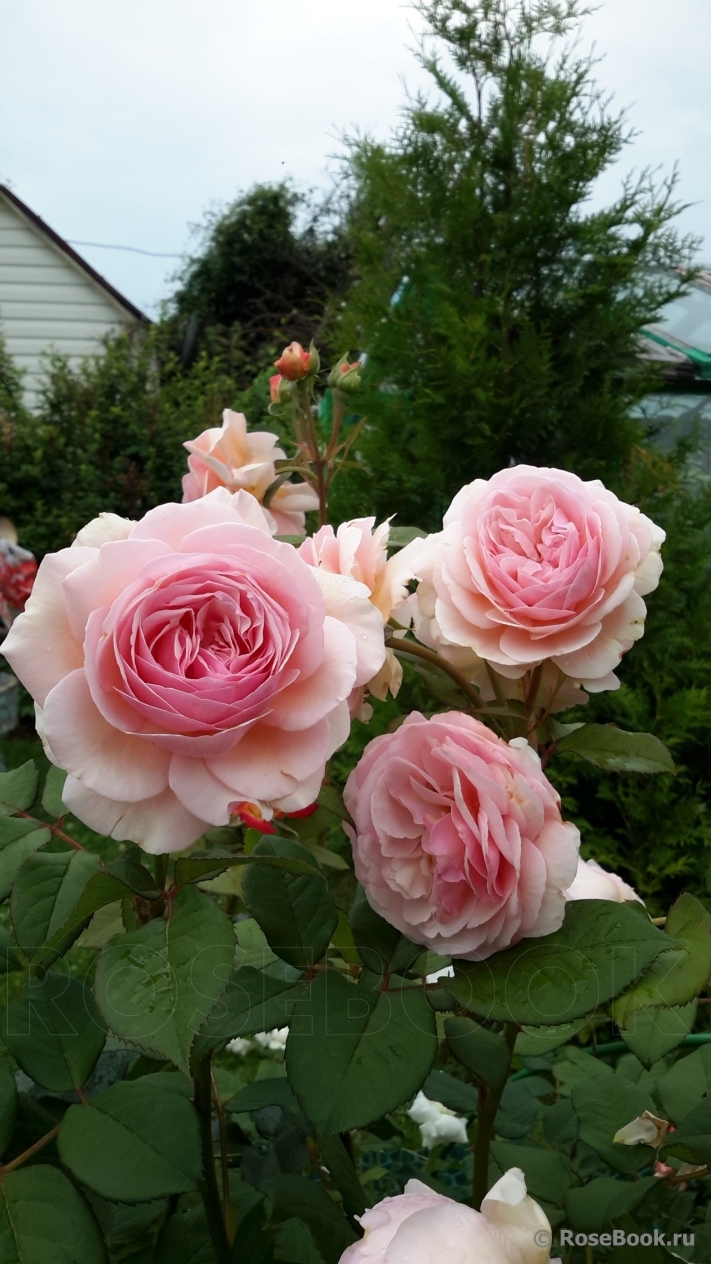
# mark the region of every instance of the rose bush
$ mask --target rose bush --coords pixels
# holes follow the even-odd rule
[[[275,461],[285,459],[285,453],[277,445],[277,436],[269,432],[247,431],[246,418],[226,408],[221,428],[210,428],[184,444],[190,454],[188,459],[189,471],[183,478],[183,501],[190,502],[201,498],[221,486],[234,493],[245,489],[261,503],[277,478]],[[286,481],[276,487],[264,512],[273,534],[304,534],[305,514],[318,509],[318,498],[309,484]]]
[[[579,830],[565,821],[556,784],[558,759],[582,759],[629,776],[674,771],[670,755],[656,738],[558,713],[615,684],[612,668],[644,626],[643,596],[658,581],[660,531],[601,487],[564,472],[519,467],[463,489],[434,537],[365,518],[329,526],[328,489],[359,435],[347,394],[358,389],[360,365],[344,356],[321,381],[332,393],[322,408],[318,354],[293,344],[280,359],[269,411],[293,430],[293,454],[283,465],[275,434],[249,433],[236,413],[191,444],[185,503],[156,507],[135,523],[105,512],[80,531],[73,546],[43,560],[32,595],[5,643],[9,660],[33,696],[51,768],[41,790],[31,761],[0,776],[0,946],[7,999],[0,1016],[0,1239],[16,1259],[77,1264],[113,1261],[290,1264],[432,1264],[548,1264],[552,1222],[575,1230],[624,1224],[671,1232],[689,1222],[704,1261],[708,1143],[708,1018],[698,999],[711,977],[711,912],[689,893],[653,921],[624,878],[578,858]],[[317,504],[321,528],[298,546],[273,538],[286,525],[292,536]],[[366,693],[381,700],[373,741],[350,717],[371,718]]]
[[[541,770],[539,759],[523,739],[508,745],[477,719],[452,712],[429,719],[414,712],[396,732],[372,740],[345,786],[344,799],[354,824],[346,827],[352,841],[355,873],[375,911],[415,942],[458,957],[481,959],[526,937],[550,934],[561,925],[565,910],[564,892],[576,874],[579,842],[578,828],[561,820],[559,797]]]
[[[414,605],[415,630],[420,639],[443,650],[465,650],[490,664],[504,676],[517,677],[548,660],[564,674],[595,692],[618,687],[614,671],[622,656],[643,633],[646,609],[643,597],[656,588],[662,569],[660,550],[665,534],[637,509],[625,504],[599,482],[586,482],[566,471],[516,466],[462,488],[444,516],[443,531],[411,546],[421,582]]]
[[[68,771],[66,805],[94,829],[157,853],[185,849],[211,825],[226,825],[240,801],[258,802],[265,812],[305,808],[317,797],[328,756],[348,736],[348,698],[353,689],[374,676],[384,659],[382,621],[363,586],[342,576],[337,593],[319,584],[319,572],[305,564],[293,546],[273,540],[264,514],[250,495],[219,490],[192,504],[163,506],[135,524],[106,519],[83,532],[80,544],[44,559],[26,612],[5,642],[4,653],[35,700],[49,757]]]

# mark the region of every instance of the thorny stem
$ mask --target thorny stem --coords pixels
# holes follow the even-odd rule
[[[234,1223],[230,1196],[229,1173],[226,1120],[224,1105],[219,1095],[213,1071],[211,1070],[211,1087],[218,1118],[222,1185],[222,1202],[223,1214],[227,1231],[228,1239],[232,1240],[234,1236]]]
[[[215,1168],[212,1134],[211,1060],[209,1056],[198,1063],[194,1080],[194,1102],[199,1117],[203,1168],[203,1201],[215,1257],[217,1264],[231,1264],[231,1252],[221,1204]]]
[[[504,1078],[501,1085],[496,1091],[479,1080],[479,1107],[477,1117],[477,1125],[476,1142],[474,1150],[474,1165],[472,1195],[472,1205],[478,1211],[489,1189],[489,1155],[495,1120],[506,1082]],[[517,1034],[519,1029],[516,1023],[505,1023],[504,1034],[509,1050],[509,1067]]]
[[[59,1131],[60,1124],[58,1125],[9,1163],[0,1168],[0,1177],[20,1167],[55,1139]]]

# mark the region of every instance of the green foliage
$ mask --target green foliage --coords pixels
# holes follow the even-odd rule
[[[479,963],[457,962],[454,978],[443,980],[443,984],[459,1004],[485,1019],[522,1024],[564,1023],[589,1013],[617,995],[671,944],[647,919],[629,906],[596,900],[581,900],[568,904],[562,929],[533,944],[526,940]]]
[[[221,830],[196,853],[169,862],[164,890],[130,849],[120,860],[68,846],[49,809],[65,811],[54,774],[42,785],[32,764],[3,776],[4,827],[47,821],[42,844],[17,870],[9,897],[7,1003],[0,1029],[0,1153],[9,1170],[0,1171],[0,1247],[14,1264],[122,1260],[143,1264],[214,1264],[230,1258],[301,1264],[335,1264],[358,1233],[356,1215],[414,1175],[453,1196],[469,1198],[473,1151],[459,1145],[438,1145],[427,1157],[406,1109],[418,1090],[467,1118],[472,1138],[492,1126],[487,1184],[518,1165],[553,1224],[598,1231],[624,1223],[628,1231],[653,1222],[669,1232],[682,1216],[703,1243],[704,1183],[692,1177],[683,1207],[672,1183],[649,1175],[654,1149],[615,1143],[615,1132],[644,1109],[676,1123],[660,1152],[672,1171],[682,1162],[703,1166],[711,1154],[707,1103],[711,1044],[690,1053],[681,1045],[710,969],[708,912],[693,896],[683,896],[669,912],[664,933],[652,925],[642,907],[586,900],[571,904],[562,930],[477,963],[458,963],[455,977],[427,983],[427,972],[441,965],[371,911],[350,875],[350,917],[340,908],[344,876],[296,844],[269,837],[244,856],[241,831]],[[94,913],[120,900],[127,929],[88,954],[73,935]],[[196,884],[239,859],[253,919],[242,895],[206,894]],[[251,1045],[254,1034],[289,1025],[286,1055]],[[229,1197],[234,1248],[221,1235],[219,1173]],[[636,1057],[605,1038],[614,1018]],[[236,1037],[247,1038],[240,1054],[225,1048]],[[34,974],[19,968],[34,948]],[[527,1024],[514,1044],[510,1021]],[[13,1068],[27,1076],[18,1093]],[[335,790],[328,807],[343,810]],[[670,1038],[671,1018],[683,1027]]]
[[[350,144],[347,169],[350,190],[349,221],[357,278],[333,327],[333,341],[368,351],[360,407],[369,420],[357,444],[366,469],[345,475],[335,496],[340,519],[365,511],[437,531],[447,505],[462,485],[515,462],[564,467],[620,487],[639,430],[630,411],[651,387],[637,360],[637,330],[654,317],[679,284],[665,269],[688,266],[696,245],[675,233],[674,178],[656,186],[649,173],[628,180],[616,201],[599,211],[586,205],[595,182],[620,157],[630,137],[624,118],[610,111],[591,59],[580,55],[572,39],[583,11],[576,1],[562,5],[513,3],[504,7],[498,0],[422,0],[417,6],[427,28],[419,59],[433,80],[433,94],[408,100],[402,124],[388,145],[357,136]]]
[[[677,775],[650,777],[599,771],[580,760],[561,756],[551,761],[546,770],[562,794],[565,814],[581,827],[583,852],[626,877],[654,911],[664,912],[673,896],[688,888],[700,895],[707,892],[711,860],[711,819],[708,806],[711,788],[708,759],[711,731],[711,493],[667,467],[664,471],[644,458],[638,472],[627,498],[636,503],[668,532],[663,551],[665,569],[658,590],[646,598],[648,612],[644,637],[624,658],[618,671],[622,684],[618,692],[592,696],[586,707],[569,715],[574,720],[615,722],[623,730],[642,730],[654,734],[671,751]]]
[[[70,544],[79,529],[102,511],[136,519],[156,504],[180,499],[180,479],[186,468],[186,454],[181,444],[207,427],[220,424],[222,408],[236,404],[239,395],[226,355],[201,354],[187,372],[175,352],[171,350],[169,331],[159,324],[146,332],[120,334],[106,341],[103,355],[91,358],[75,369],[59,356],[51,357],[37,413],[16,412],[0,435],[0,510],[16,524],[23,544],[39,555]]]
[[[97,968],[96,991],[98,1006],[112,1030],[124,1039],[189,1071],[190,1049],[200,1026],[227,987],[235,948],[233,927],[218,904],[188,885],[173,899],[167,919],[153,919],[136,931],[113,938],[104,949]]]
[[[178,287],[169,304],[177,332],[183,332],[185,352],[192,357],[198,347],[212,346],[231,333],[245,360],[239,380],[243,389],[251,385],[252,378],[277,352],[280,344],[296,340],[305,346],[320,335],[325,308],[333,291],[343,289],[349,274],[349,244],[328,203],[313,206],[287,184],[258,185],[225,209],[209,213],[202,227],[200,247],[178,277]]]
[[[63,1163],[84,1185],[105,1198],[126,1203],[152,1201],[166,1196],[195,1190],[200,1177],[200,1152],[197,1117],[191,1103],[183,1096],[179,1083],[177,1093],[169,1086],[172,1079],[179,1081],[179,1076],[160,1076],[161,1084],[151,1082],[153,1077],[116,1084],[94,1097],[89,1104],[70,1107],[63,1119],[58,1138],[59,1153]]]
[[[5,1264],[63,1264],[108,1264],[107,1252],[97,1224],[80,1192],[62,1172],[52,1166],[38,1165],[8,1173],[0,1185],[0,1256]]]

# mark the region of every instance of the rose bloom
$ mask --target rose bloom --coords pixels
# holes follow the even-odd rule
[[[501,471],[487,481],[477,480],[459,491],[444,518],[443,532],[409,546],[422,581],[418,590],[415,630],[422,640],[439,648],[458,647],[490,663],[499,673],[515,678],[549,658],[558,669],[594,692],[618,687],[614,671],[622,656],[643,633],[646,608],[642,597],[656,588],[663,568],[659,552],[665,534],[637,509],[622,502],[598,481],[585,482],[569,472],[521,465]]]
[[[617,874],[603,869],[594,859],[584,860],[580,856],[574,881],[565,892],[566,900],[596,899],[601,900],[611,900],[617,902],[636,901],[644,903],[634,889]]]
[[[286,380],[293,381],[301,380],[310,373],[312,365],[312,354],[308,352],[296,341],[292,341],[275,363],[277,370]]]
[[[285,452],[276,446],[279,437],[269,432],[248,431],[245,416],[226,409],[223,413],[223,427],[207,429],[194,439],[184,444],[190,454],[188,459],[189,471],[183,478],[183,502],[193,502],[221,486],[232,492],[247,491],[261,503],[267,491],[277,477],[275,461],[285,459]],[[277,489],[264,512],[273,534],[303,535],[305,531],[305,513],[318,509],[318,497],[314,489],[306,482],[294,483],[286,481]]]
[[[377,737],[369,744],[345,786],[344,800],[355,827],[345,827],[352,842],[356,875],[375,911],[410,939],[439,953],[478,961],[526,937],[549,935],[561,926],[565,909],[564,893],[575,877],[579,844],[578,828],[561,820],[559,796],[542,771],[539,758],[522,737],[506,743],[479,721],[462,713],[451,712],[428,719],[415,712],[394,732]]]
[[[369,1264],[376,1259],[381,1264],[541,1264],[548,1263],[552,1235],[549,1221],[540,1206],[527,1195],[523,1171],[513,1167],[494,1185],[482,1203],[481,1212],[439,1194],[417,1179],[408,1180],[403,1195],[385,1198],[358,1218],[365,1231],[363,1239],[349,1246],[341,1257],[340,1264]]]
[[[315,535],[306,539],[298,550],[307,563],[332,576],[348,576],[365,586],[372,602],[382,616],[383,626],[387,623],[394,609],[407,599],[407,584],[414,576],[411,557],[401,550],[389,558],[387,549],[390,527],[389,521],[375,527],[375,516],[344,522],[335,533],[331,525],[322,527]],[[389,692],[396,697],[402,681],[402,668],[392,651],[388,648],[385,663],[375,679],[368,683],[367,692],[383,700]],[[373,708],[363,709],[363,692],[352,703],[352,712],[367,720]]]
[[[382,620],[358,584],[345,578],[336,603],[292,545],[274,540],[264,514],[252,495],[218,490],[193,503],[161,505],[136,523],[105,514],[81,531],[73,546],[44,558],[26,612],[18,618],[2,650],[33,697],[50,758],[69,773],[63,796],[68,808],[99,833],[134,841],[151,853],[181,850],[194,842],[208,826],[226,824],[240,803],[254,803],[267,818],[275,807],[289,813],[311,805],[318,795],[327,758],[349,735],[348,698],[354,687],[375,675],[384,659]]]

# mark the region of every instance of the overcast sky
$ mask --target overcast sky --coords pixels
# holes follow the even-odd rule
[[[357,127],[385,138],[397,119],[404,97],[403,81],[413,88],[425,80],[411,54],[413,12],[396,0],[194,0],[0,0],[0,178],[66,239],[133,246],[156,252],[184,252],[190,245],[189,227],[211,206],[228,201],[256,181],[276,181],[289,174],[301,188],[329,184],[329,157],[340,150],[339,134]],[[697,204],[684,215],[684,227],[706,237],[706,255],[711,259],[711,82],[707,68],[711,37],[711,3],[706,0],[606,0],[585,25],[585,39],[606,56],[598,74],[641,133],[624,159],[624,168],[680,164],[683,199]],[[86,258],[134,302],[153,315],[180,261],[80,246]],[[621,171],[604,188],[613,193]]]

